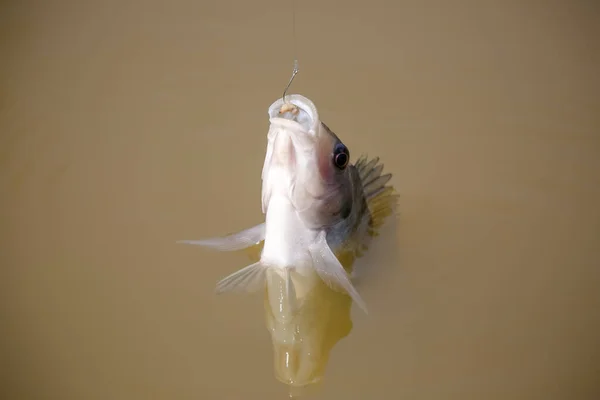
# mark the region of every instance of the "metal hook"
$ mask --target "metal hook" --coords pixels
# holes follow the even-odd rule
[[[299,71],[298,66],[298,61],[296,60],[294,60],[294,66],[293,70],[292,75],[287,85],[284,90],[282,97],[283,103],[285,103],[285,100],[287,92],[293,81],[295,77]]]

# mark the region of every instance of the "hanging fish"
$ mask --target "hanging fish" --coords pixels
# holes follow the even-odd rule
[[[372,216],[368,207],[368,200],[384,192],[391,194],[393,188],[386,185],[392,174],[382,174],[383,165],[378,163],[378,157],[370,160],[361,157],[355,165],[350,164],[350,152],[341,140],[319,118],[317,107],[308,99],[300,95],[288,95],[285,102],[280,98],[269,107],[270,125],[266,155],[262,172],[262,211],[266,215],[265,222],[251,228],[223,237],[195,241],[187,240],[178,242],[204,246],[223,251],[240,250],[265,241],[260,260],[228,276],[217,284],[217,292],[240,291],[254,292],[264,287],[269,270],[285,280],[289,290],[293,290],[291,274],[308,275],[314,271],[332,289],[347,293],[362,310],[367,312],[366,304],[353,285],[350,277],[335,254],[350,247],[359,252],[368,236]]]
[[[303,386],[320,381],[331,348],[351,330],[350,308],[353,301],[366,313],[367,306],[352,283],[352,263],[367,248],[370,240],[386,217],[394,213],[396,198],[392,187],[387,185],[392,174],[382,174],[383,166],[377,158],[360,157],[355,164],[350,164],[350,151],[331,129],[320,120],[317,109],[309,99],[300,95],[287,95],[273,103],[269,109],[270,124],[266,154],[262,171],[262,208],[266,222],[230,235],[201,240],[184,240],[179,243],[199,245],[223,251],[248,250],[255,252],[255,262],[218,282],[216,292],[252,292],[264,289],[267,323],[274,345],[276,374],[279,380],[291,386]]]

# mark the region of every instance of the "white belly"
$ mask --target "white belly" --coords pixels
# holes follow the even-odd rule
[[[273,194],[270,200],[266,217],[264,246],[261,257],[261,261],[265,264],[273,267],[284,268],[295,268],[300,274],[302,269],[309,268],[312,266],[312,260],[308,251],[308,246],[314,242],[317,233],[313,230],[307,229],[299,218],[289,199],[285,196],[281,194]]]

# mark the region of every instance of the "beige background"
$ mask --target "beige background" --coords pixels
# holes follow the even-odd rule
[[[282,399],[287,389],[273,379],[271,341],[265,329],[261,296],[214,296],[214,282],[248,263],[248,257],[176,245],[174,240],[200,238],[247,227],[260,221],[260,176],[268,129],[267,108],[282,92],[293,62],[290,1],[47,1],[2,1],[0,8],[0,398],[5,399]],[[300,72],[292,89],[314,99],[324,120],[351,148],[353,160],[361,153],[381,156],[401,197],[399,224],[378,241],[369,256],[378,272],[362,290],[371,312],[367,318],[356,312],[354,331],[334,348],[320,399],[600,399],[600,253],[600,78],[600,6],[595,1],[311,1],[297,2],[297,31]]]

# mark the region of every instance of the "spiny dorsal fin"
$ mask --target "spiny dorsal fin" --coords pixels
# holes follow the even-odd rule
[[[355,164],[355,166],[361,179],[363,191],[369,212],[364,218],[368,218],[368,232],[371,237],[377,236],[380,228],[388,217],[395,214],[398,195],[395,192],[394,187],[388,184],[392,177],[391,173],[382,174],[384,166],[380,161],[379,156],[369,159],[367,155],[362,155]],[[366,250],[369,246],[368,240],[363,244]]]

